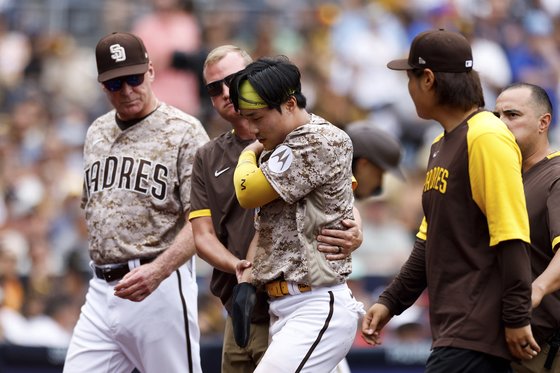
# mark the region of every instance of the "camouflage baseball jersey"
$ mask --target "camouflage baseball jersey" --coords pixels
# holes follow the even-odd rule
[[[259,233],[258,248],[254,259],[253,274],[256,283],[264,283],[282,277],[286,280],[316,286],[324,286],[342,283],[351,271],[351,259],[336,261],[327,261],[324,254],[318,251],[316,237],[323,227],[342,229],[341,220],[352,217],[353,197],[351,181],[352,142],[345,132],[317,116],[311,115],[310,122],[294,130],[286,137],[285,141],[270,152],[264,152],[261,156],[261,170],[281,198],[259,208],[255,226]]]
[[[220,242],[234,255],[238,258],[246,258],[249,245],[254,235],[254,209],[243,209],[236,198],[233,180],[233,175],[239,156],[244,148],[255,140],[242,140],[230,130],[202,146],[197,152],[193,168],[191,199],[191,211],[188,219],[204,216],[211,217],[215,232]],[[211,292],[220,298],[227,311],[231,314],[233,287],[238,283],[235,275],[214,268],[210,285]],[[260,291],[257,295],[257,302],[253,310],[252,318],[253,322],[268,321],[268,299],[266,293]]]
[[[453,347],[470,349],[510,359],[502,324],[502,277],[497,265],[497,256],[494,246],[503,241],[518,240],[529,242],[529,227],[521,175],[521,154],[513,136],[504,124],[489,111],[476,112],[452,131],[438,137],[432,145],[423,192],[422,201],[425,220],[417,237],[426,239],[426,270],[430,308],[430,317],[433,340],[433,347]]]
[[[196,150],[209,139],[200,122],[195,118],[165,104],[161,104],[157,110],[131,127],[121,130],[116,123],[114,110],[95,120],[88,131],[84,148],[84,190],[82,201],[89,231],[89,249],[92,260],[97,264],[120,263],[134,258],[153,257],[169,247],[185,222],[185,215],[190,208],[190,195],[192,166]]]
[[[526,199],[531,231],[531,262],[533,277],[534,279],[545,270],[553,258],[560,242],[560,152],[556,152],[543,159],[523,174]],[[535,339],[540,344],[547,340],[556,330],[560,330],[560,292],[556,292],[544,297],[539,307],[533,309],[531,321],[532,329]]]

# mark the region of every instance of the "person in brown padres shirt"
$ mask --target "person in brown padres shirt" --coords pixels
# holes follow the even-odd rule
[[[479,372],[497,373],[510,371],[510,360],[514,357],[528,359],[541,350],[532,335],[530,326],[531,288],[531,274],[528,248],[529,226],[521,175],[521,153],[512,134],[503,123],[490,112],[482,109],[485,103],[478,74],[474,71],[471,47],[465,37],[458,33],[441,30],[432,30],[418,34],[412,42],[408,59],[391,61],[387,66],[395,70],[406,70],[409,79],[408,89],[420,118],[437,120],[445,131],[432,142],[422,198],[424,217],[411,255],[399,273],[368,311],[362,323],[362,336],[371,345],[381,344],[381,330],[393,315],[397,315],[413,304],[427,287],[432,337],[432,351],[426,363],[426,372]]]
[[[534,359],[511,363],[516,373],[560,372],[560,360],[557,356],[560,326],[560,275],[560,264],[555,256],[560,243],[560,167],[560,152],[551,150],[548,138],[549,128],[552,121],[552,104],[545,90],[535,85],[524,83],[517,83],[503,89],[496,101],[495,114],[506,123],[518,142],[523,158],[523,180],[531,233],[531,264],[533,276],[532,293],[532,304],[534,308],[532,312],[531,326],[536,340],[543,349]]]
[[[189,215],[199,256],[214,267],[210,287],[212,293],[220,298],[227,312],[222,351],[221,373],[239,373],[252,372],[264,354],[268,345],[269,334],[268,295],[263,291],[257,293],[257,300],[252,313],[249,340],[247,346],[241,347],[235,343],[231,316],[233,287],[238,283],[235,273],[236,263],[247,257],[247,250],[255,232],[253,225],[255,213],[253,209],[246,209],[240,206],[235,195],[233,183],[233,174],[240,154],[245,147],[255,141],[255,134],[250,130],[248,120],[236,112],[231,102],[228,84],[235,73],[241,70],[253,60],[248,53],[236,46],[224,45],[216,48],[209,53],[204,64],[203,73],[208,93],[215,111],[232,126],[232,130],[227,131],[207,143],[198,150],[195,157],[191,193],[191,211]],[[319,250],[323,250],[336,260],[346,257],[361,244],[362,238],[359,221],[344,220],[346,230],[323,230],[322,240],[325,244],[317,246]]]

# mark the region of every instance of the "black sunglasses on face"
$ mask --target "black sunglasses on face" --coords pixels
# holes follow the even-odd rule
[[[235,73],[234,73],[223,78],[223,79],[212,82],[206,85],[206,88],[210,96],[213,97],[220,95],[223,93],[223,84],[224,84],[229,87],[235,75]]]
[[[104,87],[111,92],[116,92],[120,90],[125,82],[131,87],[135,87],[141,85],[144,80],[144,74],[137,74],[131,75],[116,78],[103,82]]]

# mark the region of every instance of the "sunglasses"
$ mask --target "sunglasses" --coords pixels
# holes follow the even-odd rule
[[[142,84],[144,80],[144,74],[136,74],[134,75],[130,75],[116,78],[103,82],[102,83],[107,90],[111,92],[116,92],[122,89],[123,83],[125,83],[131,87],[136,87]]]
[[[224,84],[228,87],[229,87],[235,75],[235,73],[230,75],[229,75],[220,80],[215,81],[208,84],[206,86],[207,91],[210,96],[213,97],[220,95],[223,93],[223,84]]]

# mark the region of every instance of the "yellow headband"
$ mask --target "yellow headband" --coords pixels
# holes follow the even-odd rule
[[[244,80],[240,85],[239,90],[239,99],[238,103],[239,105],[239,109],[256,109],[267,108],[268,104],[263,100],[255,90],[248,80]]]

